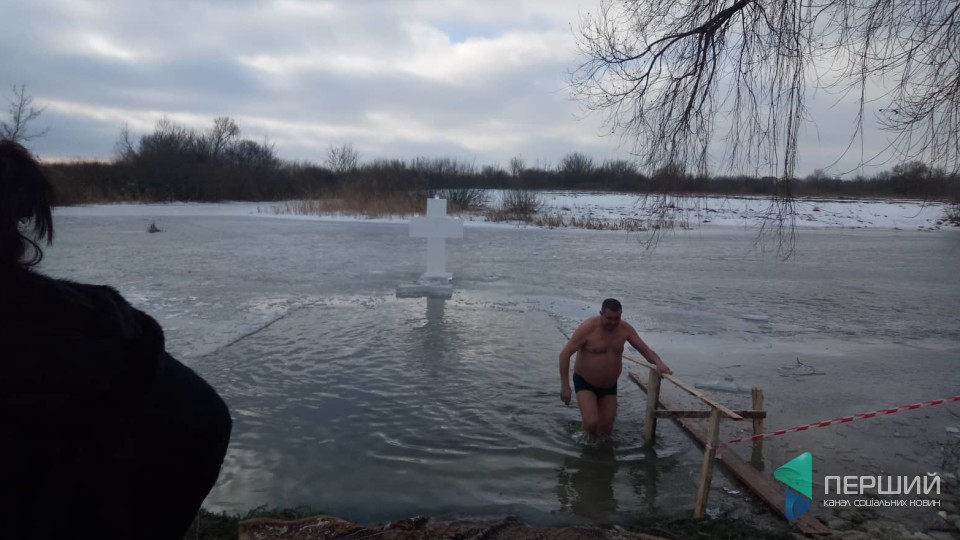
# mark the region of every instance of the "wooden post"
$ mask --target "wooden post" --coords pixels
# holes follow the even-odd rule
[[[707,444],[705,445],[704,458],[701,471],[694,511],[694,518],[700,518],[704,517],[711,485],[715,457],[719,440],[720,413],[717,409],[713,409],[711,413]]]
[[[751,460],[751,464],[759,470],[763,470],[764,466],[763,459],[763,439],[754,439],[752,447]],[[753,387],[752,392],[752,409],[755,411],[762,411],[764,406],[764,397],[762,388],[758,387]],[[752,418],[752,423],[753,435],[764,434],[764,419],[762,416]]]
[[[784,507],[783,486],[768,476],[762,473],[741,458],[734,452],[727,452],[717,459],[741,482],[779,515],[785,517]],[[799,532],[808,536],[820,536],[829,535],[831,531],[809,512],[799,517],[794,523]],[[706,444],[709,440],[709,435],[699,421],[688,417],[673,418],[681,428],[701,444]],[[680,404],[671,402],[668,397],[661,397],[659,405],[664,409],[657,409],[657,414],[679,410]],[[646,392],[647,385],[636,372],[629,372],[629,379]],[[766,411],[751,411],[750,419],[757,415],[766,417]],[[739,415],[744,415],[744,411],[737,411]],[[711,411],[703,411],[709,415]]]
[[[661,377],[656,369],[651,369],[649,373],[647,392],[647,402],[644,429],[645,447],[652,447],[655,441],[657,419],[656,410],[660,397]]]

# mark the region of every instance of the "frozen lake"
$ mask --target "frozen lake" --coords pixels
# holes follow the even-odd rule
[[[415,515],[515,515],[535,523],[624,522],[644,514],[688,516],[692,510],[701,454],[670,422],[662,422],[655,454],[641,450],[644,395],[622,376],[620,413],[613,443],[595,448],[578,442],[578,411],[559,402],[557,356],[567,333],[611,295],[624,303],[624,316],[682,379],[692,383],[728,382],[765,388],[768,430],[958,394],[960,234],[953,230],[930,232],[870,229],[802,231],[796,256],[784,263],[754,250],[755,232],[731,227],[671,234],[651,253],[638,244],[642,237],[621,232],[468,227],[464,239],[448,242],[448,268],[455,275],[453,300],[395,299],[395,286],[415,280],[424,269],[425,241],[408,238],[404,223],[359,223],[214,214],[162,216],[159,235],[144,232],[155,214],[123,215],[73,208],[56,214],[57,238],[41,268],[50,275],[112,285],[164,325],[170,351],[203,375],[226,398],[236,423],[221,478],[204,505],[213,510],[243,511],[258,506],[303,506],[368,523]],[[925,474],[940,467],[939,445],[956,438],[944,428],[959,425],[960,405],[933,407],[768,440],[766,457],[768,471],[805,450],[815,454],[815,474]],[[713,514],[748,515],[758,506],[737,485],[718,474],[710,500]],[[741,409],[749,407],[749,394],[715,393],[716,398]],[[725,438],[737,436],[736,426],[726,426]]]

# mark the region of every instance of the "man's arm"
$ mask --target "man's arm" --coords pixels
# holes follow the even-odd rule
[[[578,327],[559,354],[559,368],[561,380],[561,399],[568,405],[571,397],[569,368],[570,360],[573,354],[584,346],[587,337],[589,333],[589,326],[588,322],[584,322]]]
[[[628,324],[625,324],[628,332],[628,342],[646,359],[651,363],[655,365],[660,375],[668,374],[672,374],[672,370],[662,361],[657,353],[650,348],[639,336],[635,329]]]

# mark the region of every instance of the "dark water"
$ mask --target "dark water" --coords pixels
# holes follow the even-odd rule
[[[72,217],[61,220],[59,243],[47,254],[46,271],[86,281],[111,283],[162,322],[174,352],[202,374],[226,397],[235,418],[234,434],[220,480],[205,504],[210,508],[241,511],[257,506],[305,506],[367,523],[417,514],[478,516],[512,514],[537,523],[589,521],[626,522],[640,515],[690,515],[701,456],[686,438],[666,422],[654,452],[642,449],[643,394],[624,377],[620,381],[621,408],[613,441],[588,445],[579,437],[577,408],[560,404],[557,357],[566,333],[598,309],[600,300],[611,295],[624,302],[624,316],[683,378],[708,381],[730,374],[746,384],[764,383],[772,410],[781,414],[770,427],[847,407],[886,406],[892,397],[884,367],[902,361],[902,351],[923,348],[924,373],[916,372],[911,383],[923,397],[940,397],[957,385],[949,381],[960,347],[958,270],[960,266],[960,234],[887,231],[803,231],[796,257],[784,263],[754,250],[754,233],[737,230],[692,232],[664,239],[653,253],[640,246],[641,237],[625,233],[468,228],[464,240],[450,242],[448,268],[456,275],[453,300],[395,299],[394,287],[417,278],[425,261],[423,241],[409,239],[402,225],[331,223],[231,217],[181,217],[167,224],[163,234],[147,235],[137,218]],[[814,356],[803,359],[832,373],[813,384],[843,387],[858,382],[856,365],[870,363],[874,390],[862,398],[818,397],[805,413],[794,405],[818,394],[804,378],[783,379],[782,366],[793,362],[797,349]],[[757,505],[729,492],[737,486],[719,476],[710,502],[716,512]],[[942,439],[942,428],[914,441],[915,446]],[[882,347],[888,353],[863,355],[869,347]],[[784,454],[793,448],[771,444],[771,451]]]

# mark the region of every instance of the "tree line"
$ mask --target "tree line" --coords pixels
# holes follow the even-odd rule
[[[688,173],[681,165],[664,165],[648,174],[639,170],[635,162],[620,159],[597,162],[582,152],[569,153],[555,166],[528,163],[520,156],[512,158],[506,168],[496,165],[480,166],[452,158],[376,159],[363,163],[351,143],[330,147],[322,164],[283,161],[278,157],[274,143],[243,138],[240,127],[231,117],[220,116],[205,130],[196,130],[162,117],[149,134],[134,136],[127,125],[120,130],[115,149],[115,160],[45,164],[61,205],[126,201],[187,201],[210,202],[229,200],[263,201],[336,196],[349,192],[352,196],[375,194],[432,194],[442,191],[446,197],[463,197],[464,207],[477,198],[470,190],[491,189],[532,190],[580,190],[689,195],[735,195],[781,196],[784,183],[773,177],[715,176]],[[944,200],[960,204],[960,181],[956,172],[949,173],[914,160],[869,177],[841,180],[819,170],[806,177],[789,182],[792,196],[849,197],[896,197]],[[44,109],[35,107],[23,84],[13,89],[6,120],[0,121],[0,137],[25,143],[45,134],[47,129],[35,130],[33,125]]]
[[[571,152],[554,165],[528,165],[522,157],[513,157],[507,167],[475,164],[451,158],[377,159],[361,163],[359,153],[349,144],[330,147],[323,164],[279,160],[273,143],[242,138],[240,127],[230,117],[216,117],[208,130],[194,130],[163,117],[151,132],[136,138],[125,125],[118,138],[115,159],[109,162],[50,163],[45,166],[56,189],[59,204],[125,201],[190,201],[209,202],[229,200],[262,201],[333,196],[344,190],[369,193],[424,192],[465,189],[579,190],[698,195],[774,195],[778,190],[776,177],[712,176],[690,174],[679,166],[664,166],[646,175],[627,159],[597,162],[584,153]],[[820,171],[792,182],[793,196],[846,197],[896,197],[960,201],[960,178],[920,162],[908,162],[872,176],[843,180]]]

